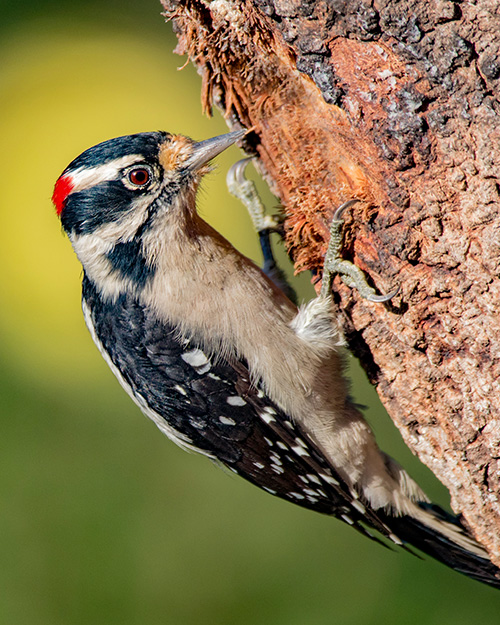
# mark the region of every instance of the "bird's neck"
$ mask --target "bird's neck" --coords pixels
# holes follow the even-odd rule
[[[159,201],[157,209],[147,220],[124,220],[123,224],[116,222],[110,223],[90,233],[70,236],[73,246],[87,277],[95,286],[103,297],[114,301],[121,294],[128,293],[140,298],[143,291],[154,279],[159,268],[164,274],[174,273],[185,255],[190,256],[204,238],[205,231],[210,228],[195,212],[186,208],[193,204],[180,197],[179,200],[163,205]]]

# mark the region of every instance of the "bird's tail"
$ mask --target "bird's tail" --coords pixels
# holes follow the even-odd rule
[[[451,568],[476,580],[500,589],[500,570],[490,561],[487,553],[484,549],[467,531],[458,518],[449,514],[439,507],[433,504],[419,502],[414,504],[416,509],[414,516],[387,516],[385,522],[399,538],[410,545],[435,558]]]

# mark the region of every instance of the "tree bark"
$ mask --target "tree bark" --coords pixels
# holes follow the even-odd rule
[[[297,269],[321,270],[333,210],[346,199],[360,198],[347,217],[344,255],[363,269],[381,294],[400,286],[399,294],[388,304],[370,303],[336,279],[336,299],[350,348],[357,354],[407,444],[450,490],[452,504],[500,566],[500,314],[500,250],[499,183],[500,165],[500,6],[497,0],[477,0],[464,3],[441,0],[161,0],[179,38],[178,52],[192,58],[202,78],[202,107],[209,112],[213,103],[222,109],[230,126],[254,129],[245,142],[248,151],[257,155],[260,169],[285,208],[288,247]]]

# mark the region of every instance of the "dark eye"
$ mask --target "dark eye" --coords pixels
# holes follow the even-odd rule
[[[127,179],[130,184],[136,187],[144,187],[150,182],[152,177],[152,173],[149,168],[143,167],[137,167],[130,170],[127,174]]]

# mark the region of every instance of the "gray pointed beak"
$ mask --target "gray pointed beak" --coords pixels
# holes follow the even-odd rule
[[[200,142],[193,143],[193,151],[184,164],[187,168],[194,171],[200,168],[244,136],[248,132],[245,130],[240,130],[217,136]]]

